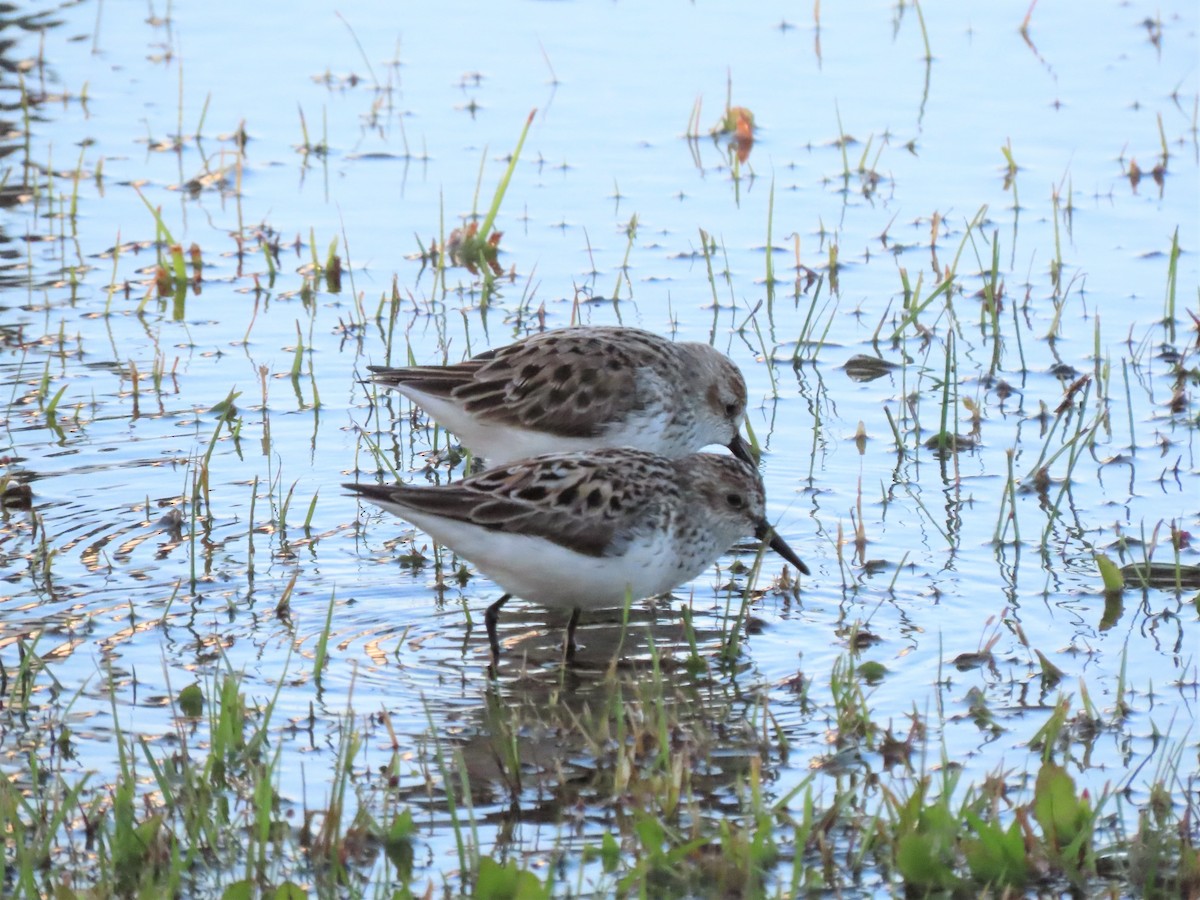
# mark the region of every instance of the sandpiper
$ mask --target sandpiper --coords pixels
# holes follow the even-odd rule
[[[727,454],[700,453],[674,458],[630,447],[551,453],[488,469],[444,486],[345,484],[346,488],[414,524],[470,562],[505,591],[486,611],[485,621],[494,663],[500,657],[496,626],[500,608],[514,595],[545,606],[571,609],[565,644],[568,658],[575,652],[574,632],[582,609],[622,607],[629,595],[635,600],[664,593],[698,575],[740,538],[752,533],[806,575],[808,567],[766,521],[763,480],[754,466]]]
[[[449,366],[369,367],[374,382],[401,392],[461,439],[462,443],[493,466],[545,453],[623,446],[636,447],[676,458],[714,444],[723,444],[744,461],[755,462],[752,451],[738,431],[748,405],[746,384],[737,366],[708,343],[673,342],[657,334],[633,328],[608,326],[575,326],[534,335]]]

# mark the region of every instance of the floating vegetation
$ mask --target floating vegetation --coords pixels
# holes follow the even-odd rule
[[[463,226],[454,228],[441,247],[435,242],[431,242],[428,250],[422,247],[422,257],[439,266],[451,265],[464,267],[473,275],[483,274],[487,285],[491,286],[493,278],[505,274],[498,260],[499,246],[503,233],[493,228],[536,111],[532,110],[529,114],[514,150],[510,156],[508,166],[497,187],[490,206],[482,222],[471,221]]]

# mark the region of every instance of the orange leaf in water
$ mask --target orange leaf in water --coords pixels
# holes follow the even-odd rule
[[[732,107],[729,112],[729,118],[733,120],[733,129],[739,140],[753,141],[754,119],[752,112],[744,107]]]

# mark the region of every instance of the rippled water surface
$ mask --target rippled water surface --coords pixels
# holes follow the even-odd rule
[[[851,656],[887,667],[867,692],[872,721],[906,735],[914,717],[927,722],[925,753],[961,764],[968,781],[1037,767],[1028,745],[1061,698],[1111,724],[1067,753],[1080,788],[1127,787],[1132,822],[1161,754],[1180,751],[1180,791],[1196,793],[1197,586],[1132,588],[1107,605],[1096,560],[1200,564],[1198,283],[1200,169],[1197,11],[1193,3],[1033,4],[998,4],[898,4],[747,5],[531,3],[235,5],[218,1],[165,7],[81,2],[0,13],[0,376],[7,395],[0,476],[32,489],[31,509],[13,493],[0,521],[0,662],[10,670],[32,651],[49,673],[33,705],[75,732],[70,770],[112,778],[116,729],[162,747],[175,738],[178,690],[229,668],[254,702],[274,701],[282,806],[320,806],[338,739],[354,721],[364,734],[363,780],[399,746],[407,759],[395,796],[418,812],[418,880],[459,891],[454,833],[441,790],[428,788],[435,746],[451,747],[474,802],[480,848],[536,867],[554,859],[581,892],[612,888],[581,852],[613,827],[611,747],[580,743],[573,727],[606,709],[633,717],[663,701],[677,713],[676,745],[706,817],[731,812],[751,769],[781,798],[839,751],[866,777],[891,771],[876,742],[844,734],[832,674]],[[452,442],[406,402],[363,385],[367,364],[454,361],[530,332],[574,323],[625,324],[713,343],[739,364],[750,386],[749,427],[762,446],[771,520],[814,570],[795,590],[778,558],[742,549],[658,603],[584,617],[579,665],[560,666],[561,616],[513,601],[500,621],[505,661],[490,681],[481,612],[500,590],[404,523],[343,495],[341,481],[382,477],[443,483],[464,472]],[[488,208],[531,110],[535,111],[498,215],[500,277],[432,264],[428,250]],[[27,734],[10,723],[0,734],[5,776],[24,777]],[[753,140],[712,132],[729,104],[753,113]],[[514,792],[495,748],[511,734],[527,775]],[[818,804],[838,788],[833,773],[811,781]],[[179,245],[185,279],[172,283],[168,244]],[[961,435],[955,452],[926,444],[941,433]],[[878,871],[860,883],[868,893],[892,883]]]

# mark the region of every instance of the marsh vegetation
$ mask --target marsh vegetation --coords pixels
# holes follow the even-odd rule
[[[312,1],[290,12],[218,2],[201,5],[70,2],[0,10],[0,368],[6,390],[0,456],[0,812],[3,896],[633,896],[962,895],[1200,896],[1200,745],[1195,727],[1200,617],[1200,267],[1197,9],[1188,3],[1089,6],[1088,41],[1078,39],[1078,7],[891,3],[865,9],[574,4],[334,8]],[[455,361],[535,331],[574,323],[625,324],[713,344],[739,364],[751,392],[747,430],[764,455],[769,516],[814,571],[804,579],[746,545],[662,601],[587,618],[574,665],[562,666],[560,615],[514,601],[504,608],[504,663],[491,679],[481,612],[500,591],[423,534],[339,492],[353,478],[446,482],[471,464],[452,438],[400,397],[369,385],[366,366]]]

